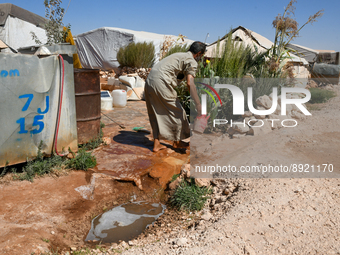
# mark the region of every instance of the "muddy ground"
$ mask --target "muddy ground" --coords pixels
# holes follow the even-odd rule
[[[36,179],[32,182],[26,181],[12,181],[10,173],[1,180],[0,189],[1,204],[0,209],[0,254],[38,254],[50,251],[64,252],[77,249],[87,245],[91,248],[91,244],[84,242],[86,236],[91,227],[91,219],[117,205],[131,201],[146,201],[155,202],[164,201],[164,189],[173,175],[179,173],[181,166],[189,160],[189,154],[184,150],[173,151],[168,143],[169,148],[157,153],[152,152],[153,144],[150,134],[142,132],[133,131],[132,127],[144,127],[150,129],[144,101],[129,101],[126,108],[117,108],[112,111],[103,112],[102,120],[106,125],[103,129],[105,139],[108,144],[94,150],[93,154],[97,160],[97,166],[87,171],[73,171],[66,173],[58,173],[59,177],[55,175]]]
[[[215,179],[211,183],[214,193],[202,212],[189,214],[168,210],[138,238],[129,243],[107,245],[104,252],[92,250],[94,254],[110,254],[118,251],[126,254],[340,254],[339,235],[340,180],[336,178],[295,178],[291,176],[286,178]],[[72,250],[79,250],[81,246],[90,246],[83,241],[90,227],[90,220],[96,215],[116,205],[133,200],[161,201],[166,180],[160,176],[171,176],[179,171],[181,165],[188,161],[188,154],[182,151],[165,150],[156,154],[151,153],[152,144],[149,134],[132,132],[132,127],[139,126],[149,127],[146,118],[145,105],[141,102],[130,102],[128,108],[131,115],[127,115],[121,110],[116,109],[102,118],[106,123],[105,136],[113,138],[110,144],[95,151],[98,161],[98,167],[87,172],[79,171],[58,178],[46,177],[32,182],[9,182],[0,185],[2,206],[0,208],[0,254],[31,254],[59,248],[63,254]],[[279,129],[261,137],[246,137],[239,139],[228,139],[223,141],[223,148],[233,148],[222,155],[234,164],[288,164],[292,162],[302,162],[312,164],[334,164],[334,173],[339,173],[340,160],[338,153],[340,148],[339,115],[340,96],[325,104],[319,105],[320,109],[312,112],[313,117],[300,122],[296,130]],[[220,134],[206,137],[206,152],[215,155],[219,154],[209,144],[216,141]],[[74,190],[79,187],[86,187],[82,193]],[[163,169],[171,169],[170,172],[159,174]],[[339,95],[339,86],[334,86]],[[259,159],[259,150],[263,155]],[[117,123],[124,125],[124,130]]]

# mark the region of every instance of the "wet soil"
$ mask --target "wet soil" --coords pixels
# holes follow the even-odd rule
[[[73,171],[66,175],[58,178],[49,176],[36,179],[32,183],[27,181],[12,181],[0,184],[0,197],[1,201],[0,214],[0,254],[38,254],[49,250],[70,251],[71,247],[78,248],[91,244],[84,241],[91,227],[91,220],[96,216],[116,206],[133,201],[164,202],[164,191],[173,175],[179,173],[182,165],[188,161],[189,152],[184,150],[173,150],[169,143],[164,144],[169,148],[156,153],[152,152],[152,137],[148,133],[132,131],[133,127],[143,127],[150,130],[144,101],[129,101],[126,108],[117,108],[112,111],[103,112],[102,121],[107,125],[103,128],[104,136],[109,144],[97,148],[93,153],[97,159],[97,166],[87,171]]]

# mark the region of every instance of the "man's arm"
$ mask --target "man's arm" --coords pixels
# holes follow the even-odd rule
[[[194,101],[198,115],[199,116],[201,116],[201,103],[197,93],[196,86],[194,82],[194,77],[192,75],[188,74],[187,77],[187,86],[190,92],[190,95],[191,97]]]

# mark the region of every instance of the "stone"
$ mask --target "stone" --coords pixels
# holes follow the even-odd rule
[[[318,86],[318,84],[313,80],[309,80],[308,85],[310,88],[317,88]]]
[[[190,164],[186,164],[182,165],[181,169],[181,173],[184,177],[185,178],[190,178]]]
[[[259,106],[261,106],[265,108],[266,109],[270,109],[272,105],[272,102],[269,96],[265,95],[263,95],[256,99],[256,104]]]
[[[187,244],[187,239],[185,238],[178,238],[175,242],[175,244],[179,246],[183,246]]]
[[[182,178],[176,178],[176,180],[175,180],[169,184],[169,189],[171,190],[175,190],[179,185],[182,180]]]
[[[135,245],[133,241],[128,241],[128,244],[131,246]]]
[[[208,178],[196,178],[195,180],[195,184],[200,187],[204,187],[202,186],[209,187],[210,185],[210,179]]]
[[[251,113],[253,112],[247,111],[246,110],[242,116],[243,118],[250,117],[254,114]]]
[[[201,219],[206,221],[210,220],[213,216],[210,212],[207,211],[203,213],[201,217]]]
[[[104,143],[105,144],[107,144],[105,145],[111,144],[111,138],[109,137],[103,137],[102,139]]]
[[[254,114],[255,118],[258,119],[265,119],[266,117],[266,115],[260,115]],[[266,110],[266,108],[261,106],[259,106],[258,105],[257,110]]]
[[[230,128],[232,128],[237,132],[241,134],[247,133],[249,131],[249,127],[246,123],[245,121],[244,124],[240,124],[242,123],[238,124],[238,123],[236,124],[233,123],[232,127]]]
[[[302,113],[294,110],[292,111],[291,112],[291,117],[295,119],[302,120],[306,119],[306,116]]]
[[[254,125],[250,129],[248,133],[246,134],[256,136],[267,134],[271,132],[272,130],[271,125],[272,124],[268,122],[270,121],[262,120],[263,121],[259,121]]]

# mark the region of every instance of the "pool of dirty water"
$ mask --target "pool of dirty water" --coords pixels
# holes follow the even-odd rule
[[[159,203],[144,202],[140,201],[121,205],[113,208],[110,210],[94,218],[91,224],[91,228],[85,240],[86,241],[99,241],[103,243],[116,243],[120,241],[128,241],[138,236],[151,224],[160,216],[164,213],[166,206]]]

